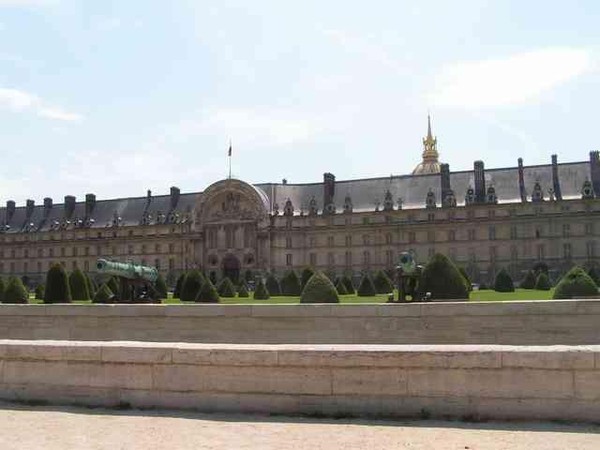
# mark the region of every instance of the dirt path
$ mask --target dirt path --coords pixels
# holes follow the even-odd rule
[[[563,425],[543,423],[491,423],[471,424],[459,422],[427,421],[401,422],[350,420],[307,419],[297,418],[200,414],[168,411],[118,411],[94,409],[37,407],[0,405],[0,449],[42,449],[46,450],[63,449],[258,449],[296,450],[309,449],[442,449],[446,450],[513,449],[600,449],[600,426],[582,425]]]

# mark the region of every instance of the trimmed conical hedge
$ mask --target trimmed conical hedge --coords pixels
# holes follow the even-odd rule
[[[43,300],[44,298],[45,286],[42,284],[38,284],[35,289],[35,299],[38,300]]]
[[[581,267],[575,266],[565,274],[556,286],[553,297],[555,299],[567,299],[581,297],[598,296],[598,287],[587,273]]]
[[[294,270],[290,270],[282,277],[281,282],[281,289],[282,295],[287,296],[297,296],[301,295],[302,290],[302,286],[299,278]]]
[[[471,291],[472,289],[472,283],[470,278],[467,272],[464,267],[457,267],[460,273],[463,277],[464,281],[468,291]]]
[[[469,299],[469,293],[464,278],[451,260],[442,254],[436,253],[429,261],[423,270],[419,283],[419,292],[423,295],[428,292],[431,294],[431,299]]]
[[[72,271],[69,277],[69,283],[71,292],[72,300],[81,301],[86,301],[92,299],[89,292],[88,283],[84,274],[80,269],[76,269]]]
[[[232,298],[236,296],[236,292],[235,287],[232,281],[228,277],[224,277],[219,283],[217,287],[217,292],[221,297]]]
[[[270,296],[280,296],[281,294],[281,289],[280,284],[275,275],[271,274],[269,274],[266,279],[266,287],[269,292]]]
[[[186,272],[182,272],[178,277],[176,281],[176,283],[173,294],[173,298],[180,298],[181,293],[181,289],[186,276]]]
[[[97,290],[97,288],[96,284],[88,272],[85,272],[84,274],[90,297],[91,298],[93,299]]]
[[[347,295],[348,293],[342,280],[343,279],[338,279],[335,285],[335,287],[339,295]]]
[[[245,283],[243,282],[242,282],[239,287],[238,290],[238,297],[243,298],[248,298],[249,296],[248,290]]]
[[[303,290],[306,285],[306,284],[315,272],[314,271],[311,267],[308,267],[304,268],[301,274],[301,289]]]
[[[167,287],[166,283],[164,279],[160,273],[159,274],[155,283],[155,289],[157,293],[158,297],[157,300],[160,299],[165,299],[168,297],[167,292]]]
[[[23,284],[21,279],[17,277],[10,277],[6,286],[4,293],[3,303],[11,303],[13,304],[28,303],[29,295],[27,290]]]
[[[47,272],[45,287],[46,285],[44,300],[45,303],[70,303],[72,300],[71,292],[67,274],[64,268],[61,264],[53,264]]]
[[[590,277],[594,282],[597,286],[600,286],[600,274],[596,268],[594,267],[590,267],[587,272]]]
[[[365,274],[361,280],[357,290],[357,296],[376,296],[376,289],[374,285],[373,281],[369,274]]]
[[[536,284],[536,276],[533,270],[529,270],[526,275],[525,277],[520,284],[519,288],[526,289],[534,289]]]
[[[268,290],[263,282],[261,277],[256,285],[253,297],[256,300],[265,300],[270,298],[270,294]]]
[[[495,279],[494,286],[494,290],[497,292],[514,292],[514,285],[512,279],[509,274],[505,269],[501,269],[497,274]]]
[[[116,277],[111,276],[106,283],[112,294],[113,294],[118,297],[120,293],[120,286],[119,282]]]
[[[93,299],[94,304],[95,303],[108,303],[112,300],[113,294],[107,283],[103,283],[97,291]]]
[[[198,270],[195,269],[188,272],[183,282],[180,295],[180,301],[196,301],[196,299],[204,281],[209,279],[204,277],[203,277],[202,273]]]
[[[541,272],[538,276],[536,282],[535,289],[538,290],[546,290],[544,291],[550,290],[552,286],[551,285],[549,278],[547,274],[543,272]]]
[[[386,294],[394,291],[392,282],[386,274],[382,270],[378,270],[373,279],[373,283],[375,287],[376,292],[379,294]]]
[[[199,291],[195,300],[196,302],[205,303],[217,303],[221,300],[218,292],[211,280],[208,278],[206,278],[201,287]]]
[[[346,275],[342,278],[342,279],[345,289],[348,294],[355,294],[355,289],[352,281],[350,277]]]
[[[303,290],[300,300],[300,303],[339,303],[339,299],[338,292],[329,278],[321,272],[316,272],[310,279]]]
[[[0,276],[0,302],[3,302],[4,300],[4,294],[6,287],[5,281],[3,277]]]

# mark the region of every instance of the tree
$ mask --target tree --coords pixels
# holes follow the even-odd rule
[[[268,274],[267,278],[266,279],[266,287],[269,292],[270,296],[277,296],[281,295],[281,290],[279,282],[274,274]]]
[[[183,282],[180,295],[180,301],[196,301],[196,299],[204,281],[209,279],[205,279],[199,270],[195,269],[188,272]]]
[[[5,283],[4,278],[0,276],[0,302],[3,302],[4,300],[4,294],[6,287]]]
[[[565,274],[556,286],[553,297],[555,299],[567,299],[581,297],[598,296],[598,287],[585,271],[585,270],[578,266],[575,266]]]
[[[507,271],[503,268],[497,273],[494,284],[494,290],[497,292],[514,292],[514,285],[512,279]]]
[[[262,279],[263,278],[260,278],[255,288],[254,294],[253,297],[255,300],[265,300],[270,298],[270,294]]]
[[[164,279],[160,273],[159,274],[155,283],[155,288],[158,295],[158,299],[166,299],[168,296],[166,283]]]
[[[339,279],[338,279],[335,285],[335,287],[339,295],[347,295],[348,293],[343,282],[341,278]]]
[[[173,294],[173,298],[175,298],[179,299],[181,294],[181,289],[186,276],[186,272],[183,272],[178,276]]]
[[[373,280],[374,285],[377,293],[380,294],[386,294],[394,291],[393,285],[391,281],[387,275],[382,271],[377,271]]]
[[[46,281],[45,285],[46,285],[44,300],[45,303],[70,303],[72,299],[69,281],[67,274],[64,268],[61,264],[53,264],[47,272]]]
[[[600,274],[596,268],[592,266],[593,267],[590,267],[587,273],[597,286],[600,286]]]
[[[28,303],[29,294],[23,283],[21,279],[17,277],[9,277],[4,294],[3,303],[10,303],[15,304]]]
[[[281,290],[283,295],[288,296],[297,296],[301,295],[302,288],[300,280],[294,270],[290,270],[282,277],[281,282]]]
[[[376,289],[374,285],[373,281],[368,273],[365,273],[362,278],[357,291],[357,296],[372,296],[376,295]]]
[[[526,275],[524,279],[522,280],[520,284],[520,288],[525,289],[534,289],[536,284],[536,275],[533,270],[529,270]]]
[[[547,274],[543,272],[541,272],[538,276],[535,287],[536,290],[542,290],[546,291],[551,289],[551,284],[549,278]]]
[[[470,278],[467,272],[464,267],[460,266],[458,269],[460,273],[463,277],[465,281],[468,291],[471,291],[472,289],[472,283]]]
[[[94,298],[97,288],[97,287],[94,281],[90,275],[89,272],[85,272],[84,274],[86,281],[90,298]]]
[[[44,298],[44,294],[45,288],[44,284],[38,284],[35,289],[35,299],[38,300],[43,300]]]
[[[238,290],[238,297],[241,298],[248,298],[249,296],[249,294],[245,283],[243,282],[242,282],[239,287]]]
[[[72,300],[81,301],[86,301],[91,299],[90,295],[87,281],[85,276],[80,269],[76,268],[69,276],[69,282],[72,298]]]
[[[338,292],[329,278],[321,272],[316,272],[310,279],[303,290],[300,300],[300,303],[339,303],[339,299]]]
[[[196,302],[205,303],[218,303],[220,300],[219,294],[212,281],[208,278],[203,282],[201,287],[195,299]],[[232,281],[227,278],[230,282]]]
[[[236,292],[235,287],[232,281],[228,277],[224,277],[219,283],[217,287],[217,292],[221,297],[232,298],[236,296]]]
[[[307,268],[304,268],[301,274],[301,286],[302,290],[303,290],[307,283],[314,273],[313,269],[309,267],[305,267]]]
[[[349,276],[346,275],[342,277],[342,281],[344,285],[345,289],[348,294],[353,294],[355,293],[355,289],[352,280]]]
[[[419,283],[418,289],[421,294],[430,293],[432,299],[469,299],[469,293],[464,278],[450,259],[440,253],[436,253],[429,261],[423,270]]]
[[[106,283],[108,287],[113,295],[118,296],[120,292],[120,286],[119,282],[116,277],[111,276]]]
[[[112,299],[114,295],[107,283],[103,283],[97,291],[93,299],[93,303],[109,303]]]

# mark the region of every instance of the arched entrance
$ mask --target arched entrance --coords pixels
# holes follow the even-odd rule
[[[237,284],[239,280],[240,270],[240,261],[236,256],[232,254],[228,254],[223,258],[222,265],[222,273],[223,277],[227,277],[235,284]]]

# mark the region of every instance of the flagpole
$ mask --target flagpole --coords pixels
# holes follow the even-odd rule
[[[232,147],[231,140],[230,138],[228,154],[229,170],[229,179],[231,179],[231,165]]]

